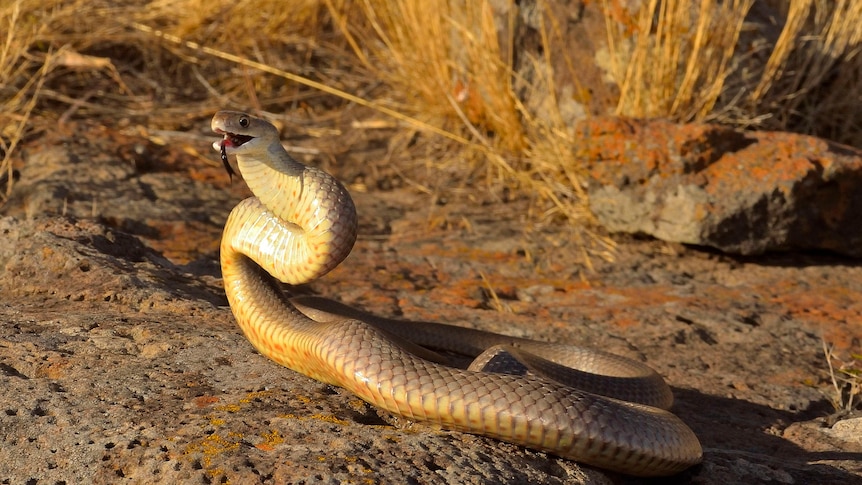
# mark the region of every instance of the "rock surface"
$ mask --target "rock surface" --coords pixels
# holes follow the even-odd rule
[[[589,162],[589,193],[591,209],[601,224],[613,232],[643,233],[668,241],[708,246],[730,253],[750,255],[779,250],[827,250],[855,257],[862,257],[862,227],[857,223],[862,207],[862,151],[811,137],[786,133],[764,132],[743,133],[715,125],[678,125],[662,120],[645,121],[614,118],[594,118],[577,124],[576,133],[581,157]]]
[[[216,253],[221,227],[232,205],[247,193],[241,183],[229,184],[214,156],[209,164],[176,148],[155,147],[141,138],[104,129],[87,138],[81,126],[66,138],[42,139],[28,147],[19,183],[0,220],[0,315],[0,483],[639,483],[643,481],[581,466],[573,462],[489,439],[403,422],[362,402],[350,394],[281,368],[254,352],[236,328],[222,292]],[[792,253],[755,259],[730,257],[670,243],[619,236],[616,262],[593,260],[591,273],[576,246],[574,229],[557,227],[525,229],[516,215],[526,211],[521,202],[430,205],[426,197],[403,189],[365,193],[349,181],[360,213],[360,239],[348,261],[320,281],[293,291],[322,295],[385,316],[449,322],[519,336],[591,346],[641,360],[659,371],[675,389],[675,412],[695,430],[706,450],[703,464],[676,477],[678,483],[798,483],[847,484],[862,479],[862,444],[841,433],[843,425],[829,421],[831,389],[820,338],[834,344],[836,352],[858,351],[862,329],[862,270],[856,262],[829,256]],[[207,141],[200,141],[197,150],[206,154]]]

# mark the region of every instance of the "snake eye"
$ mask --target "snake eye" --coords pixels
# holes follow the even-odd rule
[[[244,128],[248,127],[250,123],[250,121],[247,117],[243,116],[244,117],[240,117],[239,121],[239,125]]]

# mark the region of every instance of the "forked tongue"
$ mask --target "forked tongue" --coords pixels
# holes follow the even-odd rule
[[[233,176],[235,173],[228,161],[228,156],[226,150],[227,146],[231,141],[228,135],[225,135],[225,138],[219,142],[215,143],[220,144],[220,149],[221,159],[231,181]]]

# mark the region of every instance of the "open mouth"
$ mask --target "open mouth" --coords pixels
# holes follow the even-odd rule
[[[241,146],[254,138],[253,136],[242,135],[226,132],[221,130],[217,130],[217,133],[222,134],[224,137],[220,144],[220,149],[221,159],[225,168],[231,179],[235,173],[228,161],[227,148],[229,147],[236,148]]]
[[[254,138],[253,136],[242,135],[218,130],[217,133],[222,134],[224,138],[221,144],[222,148],[231,147],[235,148],[241,146]]]

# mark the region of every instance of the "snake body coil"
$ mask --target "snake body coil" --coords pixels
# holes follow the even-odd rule
[[[425,322],[405,323],[373,317],[331,301],[317,298],[289,299],[267,273],[288,284],[300,284],[324,275],[342,261],[353,247],[356,231],[356,210],[347,190],[326,172],[295,162],[280,145],[277,129],[271,123],[239,112],[221,111],[212,120],[212,129],[225,137],[213,146],[236,157],[240,172],[255,196],[239,203],[228,217],[221,245],[221,262],[226,293],[235,318],[248,340],[264,355],[278,363],[318,380],[346,388],[370,403],[410,419],[437,423],[446,428],[489,436],[600,467],[640,476],[674,474],[701,461],[702,449],[692,430],[666,409],[672,402],[669,388],[656,373],[642,364],[603,352],[508,337],[475,330]],[[480,357],[466,370],[446,364],[446,359],[427,347]],[[496,374],[498,364],[510,361],[516,367]]]

